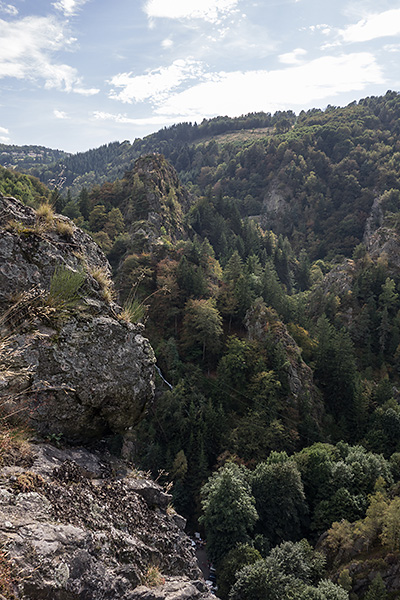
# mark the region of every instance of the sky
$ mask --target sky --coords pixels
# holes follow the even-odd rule
[[[259,111],[293,110],[297,114],[303,109],[342,106],[361,98],[400,89],[400,0],[157,0],[9,0],[0,0],[0,143],[40,145],[72,152],[84,151],[112,141],[135,140],[176,122],[194,122],[220,115],[234,116]]]

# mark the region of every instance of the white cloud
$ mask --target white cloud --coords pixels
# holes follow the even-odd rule
[[[393,9],[380,13],[372,14],[362,19],[355,24],[347,27],[339,32],[345,42],[364,42],[383,37],[392,36],[400,34],[400,9]]]
[[[71,47],[76,40],[68,35],[59,21],[51,17],[43,17],[32,16],[9,22],[0,19],[0,79],[6,77],[13,77],[19,79],[44,80],[45,89],[57,89],[69,92],[74,91],[81,93],[81,80],[75,68],[65,64],[59,64],[53,60],[53,54],[61,50]]]
[[[307,54],[306,50],[301,48],[297,48],[292,51],[292,52],[281,54],[279,57],[280,62],[281,62],[285,64],[301,64],[301,57]]]
[[[122,124],[145,125],[163,126],[174,123],[176,120],[175,116],[169,118],[164,116],[155,116],[143,118],[133,118],[129,117],[125,114],[116,114],[99,111],[93,111],[93,117],[95,120],[110,121]]]
[[[199,0],[147,0],[144,10],[149,18],[191,19],[201,19],[213,23],[218,23],[222,17],[226,16],[235,11],[237,5],[240,0],[202,0],[200,3]]]
[[[320,31],[325,34],[327,34],[332,30],[330,26],[324,23],[319,24],[307,26],[308,27],[302,27],[298,30],[303,31],[307,31],[316,32]]]
[[[302,65],[274,71],[222,72],[208,75],[203,81],[182,92],[172,95],[157,107],[156,114],[168,116],[179,115],[185,119],[227,114],[233,116],[254,111],[274,111],[298,107],[305,108],[326,98],[333,98],[336,94],[363,90],[369,84],[379,84],[384,82],[381,70],[371,53],[354,53],[335,57],[323,57]]]
[[[59,0],[52,3],[54,7],[58,10],[62,11],[67,17],[76,15],[80,7],[89,0]]]
[[[172,47],[174,43],[173,42],[170,38],[167,38],[163,40],[161,44],[163,48],[167,49]]]
[[[392,53],[396,53],[400,51],[400,44],[388,44],[383,47],[383,49],[386,51]]]
[[[97,94],[101,91],[97,88],[86,88],[75,86],[72,91],[75,93],[85,96],[92,96]],[[80,84],[80,79],[79,82]]]
[[[15,16],[18,14],[18,10],[14,5],[3,3],[5,2],[0,2],[0,12],[2,12],[11,16]]]
[[[133,76],[132,73],[121,73],[114,76],[109,83],[117,88],[122,88],[122,91],[118,92],[113,88],[110,93],[110,98],[122,101],[126,103],[149,101],[158,102],[166,98],[173,89],[178,87],[184,82],[191,79],[196,79],[203,74],[203,67],[201,62],[189,58],[185,60],[181,59],[174,61],[169,67],[163,67],[150,71],[144,75]]]
[[[58,119],[64,120],[69,118],[68,114],[66,112],[55,109],[53,111],[54,116]]]
[[[9,132],[8,128],[0,127],[0,143],[6,143],[4,144],[10,143]]]

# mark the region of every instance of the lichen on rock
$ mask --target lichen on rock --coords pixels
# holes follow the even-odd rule
[[[48,598],[55,600],[131,600],[148,598],[174,600],[189,598],[207,600],[211,598],[202,579],[189,539],[165,509],[165,493],[160,486],[127,470],[125,463],[109,455],[90,452],[82,448],[63,450],[44,444],[31,446],[32,462],[29,468],[8,466],[0,470],[0,541],[16,569],[15,591],[18,598],[29,600]],[[145,575],[152,568],[161,573],[160,584],[156,589],[151,589]],[[29,489],[21,487],[21,481],[30,482]],[[146,499],[139,491],[147,489]]]

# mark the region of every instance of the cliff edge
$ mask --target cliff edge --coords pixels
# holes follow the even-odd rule
[[[119,306],[115,304],[110,267],[104,255],[91,238],[65,217],[52,214],[49,206],[35,211],[12,198],[0,197],[0,307],[2,314],[0,321],[0,401],[8,413],[25,420],[42,434],[62,436],[69,441],[82,442],[112,433],[123,433],[139,421],[154,392],[154,354],[148,341],[143,337],[141,326],[130,323]]]

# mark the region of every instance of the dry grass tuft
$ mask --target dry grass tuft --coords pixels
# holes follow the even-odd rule
[[[74,227],[72,226],[70,222],[64,221],[59,219],[55,219],[54,224],[54,230],[61,236],[65,238],[70,239],[73,235],[74,231]]]
[[[30,444],[27,442],[26,437],[30,432],[21,428],[12,427],[7,425],[3,419],[0,428],[0,466],[13,466],[30,467],[33,463],[33,457]]]
[[[45,221],[39,220],[35,222],[32,226],[25,225],[19,221],[9,220],[6,226],[6,230],[15,232],[19,237],[24,236],[32,235],[42,236],[48,230],[49,224]]]
[[[47,202],[43,202],[36,210],[36,214],[38,218],[44,221],[49,224],[52,224],[54,220],[54,210],[52,206]]]
[[[165,584],[165,578],[162,576],[158,567],[153,565],[154,566],[149,566],[143,578],[143,584],[150,588],[158,587]]]
[[[132,299],[129,299],[124,303],[123,310],[119,313],[118,318],[123,321],[132,323],[134,324],[140,322],[145,323],[146,317],[148,307],[135,298]]]
[[[13,488],[18,492],[26,493],[31,492],[37,491],[45,482],[44,478],[40,475],[36,473],[29,471],[25,471],[19,474],[13,484]]]
[[[24,329],[30,328],[34,321],[38,318],[45,321],[49,319],[54,312],[54,308],[47,305],[45,301],[46,293],[39,288],[33,288],[29,290],[19,293],[15,296],[13,304],[0,316],[0,350],[2,344],[7,343],[7,332],[12,331],[20,331]]]
[[[98,268],[89,270],[90,275],[95,279],[99,285],[102,293],[103,299],[107,302],[111,303],[115,298],[115,293],[112,280],[110,275],[107,269],[103,268]]]

